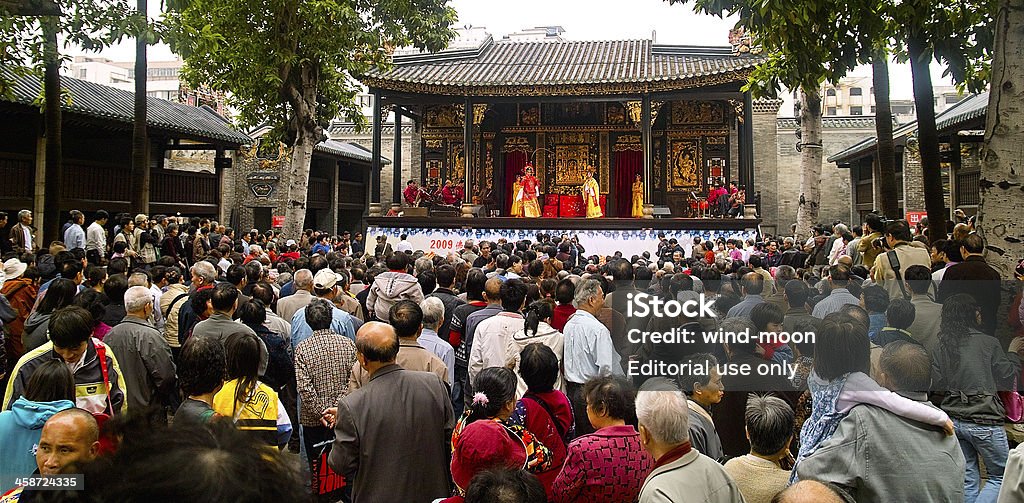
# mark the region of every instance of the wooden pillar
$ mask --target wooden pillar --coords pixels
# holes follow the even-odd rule
[[[392,160],[393,166],[392,197],[392,207],[401,206],[402,176],[402,134],[401,129],[402,115],[398,112],[397,108],[393,107],[394,119],[394,151]]]
[[[748,202],[752,202],[755,191],[754,184],[754,152],[752,96],[750,91],[744,92],[744,114],[742,135],[741,142],[741,148],[744,153],[742,157],[742,163],[740,167],[741,179],[741,183],[745,188]]]
[[[471,203],[472,187],[473,151],[472,135],[473,129],[473,106],[471,97],[466,97],[464,104],[463,158],[464,160],[464,193],[465,195],[462,207],[462,217],[474,217],[473,207]]]
[[[644,208],[643,210],[644,218],[653,218],[653,201],[651,195],[653,164],[652,129],[652,108],[651,99],[649,94],[643,94],[641,102],[641,138],[643,154],[643,192]],[[629,193],[620,188],[619,193],[624,194]]]
[[[33,213],[33,225],[38,229],[42,229],[45,222],[45,206],[47,193],[46,174],[46,137],[40,133],[37,139],[35,161],[34,194],[32,211]],[[16,213],[9,216],[7,230],[19,221]],[[37,232],[37,240],[42,237],[42,233]],[[7,239],[6,234],[0,238]]]
[[[380,202],[380,191],[381,185],[380,181],[381,167],[382,120],[381,95],[380,90],[373,90],[372,147],[369,190],[369,209],[368,213],[370,217],[378,217],[383,215],[382,208]]]

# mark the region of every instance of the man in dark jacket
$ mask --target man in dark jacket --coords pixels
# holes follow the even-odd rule
[[[115,354],[120,355],[120,363],[123,367],[128,393],[129,407],[142,409],[151,405],[173,405],[176,379],[170,348],[160,333],[149,321],[153,308],[152,297],[147,288],[140,286],[133,286],[124,295],[127,314],[121,323],[112,329],[105,338],[106,343]]]
[[[972,296],[978,302],[982,315],[982,332],[994,336],[997,324],[997,311],[1000,304],[1000,274],[986,262],[983,256],[985,245],[983,238],[977,234],[968,234],[961,243],[960,252],[965,260],[946,269],[939,286],[936,301],[942,303],[951,296],[958,293],[965,293]]]
[[[352,481],[352,500],[368,503],[403,501],[426,501],[450,495],[448,466],[449,446],[455,420],[447,388],[438,376],[429,372],[407,371],[395,363],[399,347],[399,340],[393,328],[383,323],[369,321],[356,333],[357,361],[371,376],[366,385],[341,398],[337,407],[325,411],[325,424],[335,428],[335,440],[328,461],[332,469]],[[365,456],[367,452],[399,452],[403,455]]]
[[[440,299],[444,305],[444,317],[443,322],[437,331],[439,337],[443,340],[448,341],[452,318],[456,308],[467,303],[458,298],[453,290],[456,273],[455,269],[451,265],[445,264],[437,268],[436,277],[438,288],[426,297],[436,297]]]

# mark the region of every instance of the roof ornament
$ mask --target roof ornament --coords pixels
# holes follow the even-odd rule
[[[762,52],[762,48],[754,44],[752,33],[748,32],[744,26],[737,26],[736,28],[729,30],[729,42],[732,48],[732,54],[735,56],[746,54],[758,55]]]

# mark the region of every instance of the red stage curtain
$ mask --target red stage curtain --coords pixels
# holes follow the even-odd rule
[[[631,150],[615,152],[614,165],[615,186],[615,207],[616,213],[611,216],[627,218],[631,216],[632,198],[632,188],[636,175],[642,172],[643,162],[642,152]],[[643,183],[649,183],[645,179]]]
[[[503,216],[510,215],[512,203],[515,196],[512,191],[517,175],[522,174],[528,161],[528,157],[526,152],[518,151],[513,151],[504,153],[504,183],[502,187],[496,187],[496,192],[499,190],[504,191],[505,196]]]

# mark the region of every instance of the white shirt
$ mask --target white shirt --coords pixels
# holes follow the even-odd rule
[[[470,355],[468,362],[468,373],[471,383],[475,378],[476,374],[485,368],[494,366],[503,367],[507,364],[506,350],[515,333],[524,329],[525,320],[521,314],[504,311],[482,321],[475,327]]]
[[[395,246],[395,251],[402,252],[413,251],[413,247],[408,240],[402,240]]]
[[[87,232],[85,249],[88,251],[93,250],[98,250],[101,254],[105,252],[107,243],[106,242],[106,234],[102,226],[96,222],[94,222],[88,226]]]
[[[569,319],[564,328],[564,371],[566,380],[573,383],[582,384],[593,378],[615,375],[624,375],[620,362],[620,357],[615,350],[609,330],[593,315],[583,310],[577,310]]]
[[[28,226],[23,225],[22,228],[24,237],[25,247],[26,250],[34,250],[33,242],[30,230]]]

